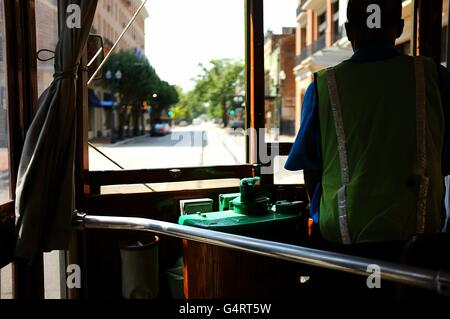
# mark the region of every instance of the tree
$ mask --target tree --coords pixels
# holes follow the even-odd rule
[[[157,123],[160,119],[163,111],[167,111],[171,106],[179,102],[179,96],[175,86],[170,85],[167,81],[160,81],[159,85],[153,96],[152,94],[151,113],[151,124]]]
[[[151,105],[151,123],[153,124],[159,120],[162,112],[178,102],[178,93],[174,87],[165,81],[161,80],[148,60],[145,56],[138,56],[132,50],[127,50],[111,55],[104,67],[104,72],[110,71],[113,76],[120,69],[123,78],[118,79],[114,76],[107,80],[105,75],[104,85],[119,94],[121,105],[119,108],[119,137],[122,137],[124,124],[128,106],[130,107],[134,125],[134,135],[138,135],[139,117],[142,116],[142,107],[144,100]]]
[[[244,87],[245,79],[244,73],[245,69],[244,64],[240,61],[236,61],[228,59],[222,59],[220,60],[211,60],[209,68],[201,64],[199,65],[203,72],[196,78],[196,84],[192,92],[193,101],[199,102],[197,103],[203,106],[203,111],[205,111],[204,105],[209,104],[210,106],[209,111],[211,115],[216,117],[220,115],[225,126],[228,124],[228,108],[233,105],[233,100],[237,94],[236,89]]]
[[[180,121],[184,120],[189,121],[193,119],[192,113],[189,102],[188,95],[184,93],[181,87],[175,86],[175,88],[177,91],[179,99],[175,106],[173,106],[171,110],[173,113],[172,118],[176,120],[176,121]]]
[[[131,119],[133,122],[133,134],[136,136],[139,132],[139,117],[142,116],[142,106],[144,101],[148,100],[149,96],[160,86],[160,80],[154,69],[150,64],[148,60],[145,56],[137,56],[132,50],[127,50],[112,55],[106,63],[103,69],[105,73],[104,79],[104,85],[110,88],[120,96],[120,106],[118,107],[119,117],[118,133],[119,139],[123,138],[123,131],[129,108],[131,111]],[[119,71],[123,76],[118,80],[114,75]],[[111,78],[107,80],[106,73],[111,72]]]
[[[131,105],[140,104],[151,96],[159,87],[161,82],[153,67],[150,64],[148,60],[145,56],[138,56],[132,51],[122,51],[111,56],[104,67],[104,72],[111,71],[114,75],[119,69],[122,74],[122,78],[119,80],[114,77],[105,80],[105,84],[109,87],[115,85],[117,92],[120,96],[121,103],[127,105],[127,104]]]

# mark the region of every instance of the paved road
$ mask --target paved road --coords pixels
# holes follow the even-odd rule
[[[201,166],[236,165],[245,163],[245,136],[240,132],[236,132],[230,129],[219,128],[210,123],[206,123],[201,125],[175,128],[170,135],[159,137],[142,136],[111,145],[107,144],[97,145],[100,150],[126,169],[142,169],[196,167]],[[198,182],[153,184],[149,186],[156,191],[218,187],[217,182],[213,181],[200,181]],[[302,183],[304,176],[300,173],[290,173],[282,169],[284,163],[279,157],[274,161],[275,177],[275,183],[292,184]],[[89,152],[90,160],[90,170],[121,170],[105,158],[91,147]],[[102,193],[133,192],[146,192],[150,190],[141,184],[131,186],[112,186],[102,187]],[[220,187],[237,186],[238,182],[234,180],[220,181]]]
[[[206,124],[173,129],[172,134],[160,137],[141,136],[124,142],[112,145],[100,145],[99,149],[118,163],[127,169],[189,167],[223,165],[233,165],[245,163],[245,143],[243,134],[233,134],[231,131],[213,126],[212,124],[206,123]],[[98,153],[94,149],[90,148],[90,170],[119,170],[120,168],[111,163]]]

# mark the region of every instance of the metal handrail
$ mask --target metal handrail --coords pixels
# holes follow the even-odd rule
[[[74,220],[74,229],[110,229],[125,230],[146,231],[218,246],[243,251],[274,258],[358,275],[367,276],[372,273],[368,273],[369,266],[378,265],[382,279],[407,285],[433,290],[443,295],[450,295],[450,273],[429,270],[412,266],[404,265],[358,257],[337,253],[253,238],[170,223],[150,219],[127,217],[92,216],[78,213]]]

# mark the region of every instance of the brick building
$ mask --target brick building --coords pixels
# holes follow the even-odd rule
[[[283,28],[281,34],[275,34],[269,31],[265,38],[265,45],[264,50],[265,60],[265,100],[266,128],[270,129],[279,127],[281,135],[294,136],[295,132],[294,120],[295,112],[295,78],[292,72],[295,62],[295,28]]]
[[[141,3],[137,0],[100,0],[98,4],[92,27],[91,33],[99,35],[103,37],[105,47],[109,50],[112,46],[131,19]],[[134,50],[139,54],[144,54],[145,50],[145,19],[149,17],[145,6],[116,47],[115,52],[123,50]],[[106,136],[111,134],[111,111],[98,106],[90,105],[89,110],[89,138]],[[103,87],[94,84],[90,87],[99,100],[110,100],[111,92]]]

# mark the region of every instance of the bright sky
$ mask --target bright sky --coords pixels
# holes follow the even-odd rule
[[[150,16],[146,22],[146,54],[151,64],[162,79],[182,87],[186,91],[192,89],[194,82],[190,80],[200,73],[199,63],[207,64],[212,59],[228,58],[244,60],[245,49],[244,6],[244,0],[150,0],[146,6]],[[264,7],[265,30],[269,29],[275,32],[280,32],[283,26],[295,26],[296,16],[297,0],[264,0]]]

